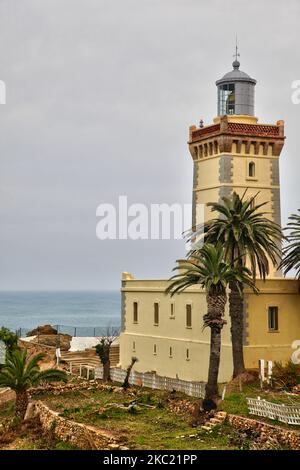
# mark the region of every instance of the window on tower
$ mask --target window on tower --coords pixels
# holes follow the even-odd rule
[[[232,84],[228,84],[220,85],[218,88],[218,115],[222,115],[235,114],[235,85],[233,82]]]
[[[255,176],[255,164],[254,162],[250,162],[249,165],[248,171],[248,175],[250,178],[254,178]]]

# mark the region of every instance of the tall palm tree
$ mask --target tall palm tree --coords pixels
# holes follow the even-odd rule
[[[52,369],[41,371],[38,363],[43,359],[44,355],[43,353],[37,354],[28,361],[27,360],[27,351],[25,350],[15,349],[7,354],[5,363],[0,373],[0,386],[11,388],[16,393],[15,414],[22,419],[24,419],[28,403],[28,389],[33,386],[43,381],[66,381],[67,379],[66,373],[62,370]]]
[[[290,234],[286,237],[289,243],[283,250],[283,258],[280,267],[282,268],[285,275],[291,270],[294,269],[296,270],[296,278],[300,280],[300,209],[298,209],[299,214],[292,214],[289,218],[290,221],[287,226],[286,229],[290,230]]]
[[[181,271],[171,278],[171,283],[166,290],[166,293],[170,293],[172,296],[183,291],[191,286],[199,285],[206,290],[207,312],[203,317],[204,323],[204,328],[209,327],[211,331],[210,344],[210,353],[208,379],[206,386],[205,401],[215,401],[218,395],[218,377],[220,360],[221,342],[221,331],[225,322],[224,317],[225,307],[227,299],[226,288],[230,282],[235,281],[248,284],[255,289],[249,270],[245,266],[239,270],[231,267],[228,263],[224,261],[224,250],[221,244],[219,243],[215,246],[211,244],[206,244],[199,250],[197,254],[191,255],[189,259],[185,260],[177,260],[178,266],[173,269]]]
[[[221,203],[209,203],[212,212],[216,212],[219,216],[209,221],[202,227],[196,229],[196,233],[203,232],[204,241],[215,244],[219,242],[223,245],[225,259],[231,266],[241,272],[248,262],[254,282],[258,273],[264,281],[269,272],[269,259],[274,266],[278,265],[281,253],[281,247],[282,233],[279,225],[267,218],[267,213],[259,211],[266,203],[255,205],[255,196],[245,199],[246,190],[241,198],[235,191],[231,197],[223,197]],[[230,283],[229,310],[231,321],[231,332],[233,359],[233,378],[244,372],[245,368],[243,349],[244,325],[244,302],[243,283],[234,278]]]

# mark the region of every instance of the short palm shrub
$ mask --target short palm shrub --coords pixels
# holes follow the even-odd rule
[[[278,387],[286,390],[290,390],[297,385],[300,384],[300,364],[296,364],[290,361],[284,365],[280,362],[275,362],[273,369],[273,377],[274,385]]]
[[[67,381],[67,376],[64,371],[56,369],[49,369],[41,371],[38,363],[44,358],[44,354],[40,353],[27,360],[27,350],[14,349],[13,351],[9,351],[6,356],[6,361],[0,373],[0,387],[8,387],[13,390],[16,394],[15,413],[17,417],[24,419],[28,403],[28,389],[33,386],[37,385],[42,382],[59,381]]]

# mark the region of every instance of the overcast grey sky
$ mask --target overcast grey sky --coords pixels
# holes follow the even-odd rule
[[[191,202],[192,186],[192,161],[187,148],[188,126],[203,118],[207,125],[216,114],[216,93],[215,80],[231,69],[236,32],[239,36],[241,69],[257,79],[256,96],[256,114],[262,122],[286,121],[287,142],[281,157],[281,191],[283,220],[300,206],[299,176],[300,172],[299,131],[300,106],[291,103],[291,82],[300,78],[299,41],[300,2],[296,0],[208,1],[186,0],[0,0],[0,77],[7,85],[7,105],[0,105],[0,253],[0,289],[113,289],[119,287],[121,271],[127,270],[139,277],[168,277],[176,258],[183,253],[183,243],[179,241],[101,241],[96,238],[96,207],[103,202],[116,202],[119,194],[128,194],[129,203]]]

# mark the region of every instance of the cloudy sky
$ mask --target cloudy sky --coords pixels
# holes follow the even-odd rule
[[[192,191],[192,162],[187,149],[188,127],[203,118],[207,125],[216,114],[216,93],[215,80],[231,69],[236,32],[239,38],[241,68],[259,81],[256,90],[256,115],[264,122],[286,121],[286,145],[281,157],[282,216],[283,220],[300,206],[299,176],[300,172],[299,131],[300,105],[291,104],[291,83],[300,79],[299,41],[300,2],[296,0],[209,1],[189,0],[41,0],[0,0],[0,78],[7,86],[7,104],[0,107],[0,289],[114,289],[119,287],[121,272],[128,271],[139,277],[168,277],[175,259],[184,252],[182,241],[101,241],[96,238],[96,208],[101,203],[116,203],[119,195],[127,195],[129,203],[190,203]]]

